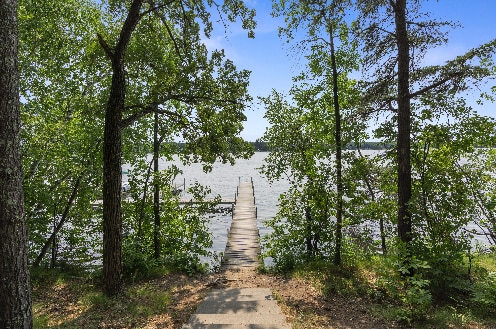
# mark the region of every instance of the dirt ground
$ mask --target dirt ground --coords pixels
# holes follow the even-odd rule
[[[372,329],[397,328],[396,324],[386,323],[374,317],[367,309],[367,302],[358,298],[347,298],[339,296],[325,297],[308,283],[300,279],[291,279],[280,276],[261,274],[252,269],[226,271],[221,273],[189,277],[185,275],[172,274],[147,282],[145,286],[155,292],[172,290],[171,299],[162,313],[138,318],[131,318],[122,305],[130,302],[130,296],[123,296],[121,302],[116,302],[104,310],[84,307],[81,302],[82,292],[75,285],[63,285],[35,291],[35,313],[39,317],[50,317],[48,328],[105,328],[154,329],[158,328],[179,329],[185,324],[210,290],[217,288],[237,288],[262,287],[271,289],[288,321],[295,328],[353,328]],[[139,304],[147,301],[136,299],[131,302]]]
[[[283,276],[278,276],[261,274],[252,269],[237,271],[229,271],[219,274],[213,281],[216,288],[229,288],[262,287],[271,289],[279,303],[283,312],[286,316],[288,322],[292,323],[293,328],[328,328],[332,329],[343,328],[381,329],[398,327],[394,324],[386,323],[376,318],[368,312],[366,302],[358,298],[352,298],[339,296],[325,297],[316,289],[302,279],[287,278]]]

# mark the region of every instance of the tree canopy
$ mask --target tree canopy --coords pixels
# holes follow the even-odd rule
[[[407,318],[426,310],[435,294],[470,291],[474,236],[484,235],[490,244],[496,244],[496,182],[494,171],[496,136],[496,120],[473,111],[469,97],[483,103],[495,100],[491,92],[481,93],[495,77],[496,38],[438,65],[424,65],[430,50],[445,44],[455,23],[431,18],[420,0],[273,0],[272,16],[282,19],[278,35],[292,46],[292,55],[303,59],[303,69],[294,76],[288,93],[275,90],[259,99],[269,125],[263,137],[251,144],[239,137],[254,99],[249,92],[250,68],[239,68],[223,49],[208,49],[206,41],[218,26],[226,31],[238,21],[249,37],[255,37],[255,12],[248,1],[178,0],[35,1],[21,0],[0,3],[0,68],[0,151],[1,219],[2,255],[20,255],[18,260],[2,257],[2,278],[7,277],[19,287],[29,287],[28,265],[54,267],[76,264],[101,271],[105,295],[114,296],[122,293],[125,279],[147,269],[164,265],[190,272],[206,270],[200,259],[212,255],[207,249],[213,244],[206,217],[215,202],[205,202],[210,188],[195,184],[187,191],[201,203],[182,207],[172,183],[180,172],[171,159],[187,164],[201,163],[207,173],[215,162],[234,164],[238,158],[248,159],[255,150],[268,151],[261,172],[271,182],[287,178],[289,190],[280,195],[278,213],[265,224],[272,229],[264,239],[264,254],[273,258],[275,270],[285,271],[313,261],[330,261],[338,268],[381,253],[389,266],[382,279],[396,289],[409,311]],[[29,328],[31,300],[26,290],[2,283],[0,296],[25,302],[15,304],[18,310],[2,310],[1,322],[9,311],[20,313]],[[123,187],[123,162],[133,167]],[[362,152],[367,146],[383,147],[379,153]],[[468,276],[450,269],[468,267]],[[166,159],[167,168],[159,168],[159,159]]]

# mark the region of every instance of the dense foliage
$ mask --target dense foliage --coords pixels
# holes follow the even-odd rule
[[[237,69],[233,62],[225,58],[222,50],[208,51],[202,40],[201,24],[207,37],[211,34],[210,10],[216,10],[225,22],[243,18],[246,29],[254,29],[253,13],[240,2],[227,1],[222,5],[197,1],[175,1],[162,4],[134,0],[133,5],[120,1],[97,2],[91,1],[20,1],[19,12],[22,119],[22,146],[27,219],[30,239],[29,247],[31,263],[35,266],[81,266],[100,270],[102,253],[108,256],[119,255],[123,243],[123,259],[111,259],[112,268],[104,270],[104,275],[117,282],[106,283],[109,295],[120,290],[120,277],[138,275],[153,267],[165,265],[189,271],[205,270],[203,263],[211,242],[205,215],[212,208],[212,203],[189,206],[179,205],[178,196],[172,194],[170,183],[178,173],[175,169],[156,170],[147,155],[157,144],[157,157],[169,158],[177,153],[184,163],[203,162],[207,171],[215,160],[233,163],[237,157],[248,157],[252,151],[252,147],[238,136],[245,118],[243,111],[250,106],[251,97],[247,92],[249,71]],[[121,49],[120,67],[125,69],[125,84],[117,87],[123,94],[119,123],[109,133],[109,109],[115,89],[116,63],[112,58],[122,45],[123,33],[128,33],[125,49]],[[121,194],[121,161],[134,167],[130,180],[131,190]],[[209,189],[194,185],[189,192],[200,202]],[[174,148],[174,141],[179,135],[185,142],[182,148]],[[118,217],[103,220],[105,207]],[[119,164],[116,170],[103,163],[109,158]],[[130,18],[137,20],[130,30],[126,30]],[[103,188],[104,182],[110,184],[113,194]],[[111,248],[103,249],[102,238]],[[138,7],[143,12],[135,16]]]
[[[265,224],[273,230],[264,239],[264,256],[272,258],[274,270],[283,272],[315,264],[331,263],[350,269],[371,260],[368,266],[377,266],[373,288],[367,292],[370,298],[395,300],[401,307],[394,316],[406,322],[422,319],[433,302],[441,300],[490,308],[496,307],[496,274],[473,264],[496,244],[496,119],[479,115],[470,107],[470,101],[481,103],[494,101],[487,84],[496,77],[496,39],[439,65],[422,66],[428,50],[448,42],[446,30],[457,24],[432,20],[422,10],[422,1],[274,0],[273,15],[284,18],[280,33],[304,59],[307,67],[296,77],[288,96],[276,90],[261,99],[270,126],[263,137],[250,145],[239,136],[252,100],[248,92],[250,71],[238,69],[222,50],[208,51],[203,39],[211,36],[214,18],[225,24],[240,20],[251,38],[255,27],[254,14],[242,1],[180,0],[162,1],[20,0],[18,9],[21,130],[24,205],[19,201],[18,214],[26,219],[29,239],[28,256],[33,267],[81,267],[103,273],[104,291],[109,296],[122,292],[123,278],[131,280],[149,275],[163,266],[191,273],[206,270],[205,259],[214,256],[206,250],[213,244],[205,217],[214,203],[205,200],[210,190],[197,184],[188,191],[198,203],[182,206],[171,184],[179,173],[174,166],[158,169],[158,158],[169,160],[176,154],[184,164],[201,162],[207,172],[215,161],[232,164],[238,158],[247,158],[255,151],[270,151],[261,170],[268,180],[288,179],[291,187],[279,197],[279,213]],[[122,163],[130,164],[129,190],[122,190]],[[489,244],[476,244],[476,237],[484,237]],[[362,150],[380,148],[382,152],[370,154]],[[20,166],[12,177],[22,176]]]
[[[262,100],[267,108],[266,117],[271,125],[263,138],[271,150],[261,171],[269,180],[288,179],[292,187],[279,198],[279,213],[266,223],[273,230],[265,239],[265,256],[271,258],[277,271],[286,271],[317,260],[333,261],[343,246],[344,264],[349,266],[380,251],[384,255],[386,267],[379,278],[389,295],[402,301],[406,308],[396,316],[408,322],[421,318],[435,299],[462,299],[469,295],[478,300],[479,285],[473,281],[492,282],[492,273],[477,277],[471,271],[474,254],[487,251],[487,244],[478,245],[474,237],[481,236],[494,245],[494,170],[492,166],[496,141],[496,119],[478,115],[467,103],[466,94],[494,80],[494,57],[496,42],[492,41],[455,58],[444,65],[421,67],[422,59],[428,50],[447,41],[443,28],[456,26],[449,22],[423,21],[420,2],[393,1],[356,1],[356,11],[334,10],[348,1],[275,1],[274,15],[284,17],[287,25],[280,28],[281,33],[296,41],[295,48],[306,55],[308,71],[295,79],[289,98],[276,91]],[[333,152],[344,145],[354,145],[353,150],[343,153],[343,200],[339,194],[338,153]],[[364,141],[374,138],[387,147],[384,152],[367,155],[360,148]],[[332,71],[331,51],[322,45],[336,37],[337,49],[345,49],[344,55],[337,58],[337,71]],[[343,142],[333,138],[339,123],[333,115],[338,103],[342,110],[342,125]],[[354,56],[346,34],[353,30],[360,43],[360,56]],[[367,73],[361,82],[348,77],[360,65]],[[331,22],[338,22],[346,12],[350,15],[333,33]],[[333,76],[340,83],[338,95],[331,93]],[[481,94],[479,102],[493,100],[488,94]],[[343,219],[339,218],[339,202],[344,202]],[[330,15],[330,20],[323,20],[324,12]],[[344,234],[342,246],[339,227]]]

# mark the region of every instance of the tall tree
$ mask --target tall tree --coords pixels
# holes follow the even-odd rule
[[[104,219],[103,264],[104,290],[107,295],[117,295],[122,289],[122,233],[121,188],[122,129],[143,117],[154,112],[173,117],[179,125],[189,127],[186,132],[189,138],[196,138],[198,142],[195,147],[205,146],[211,152],[208,157],[212,160],[230,151],[240,154],[241,142],[231,137],[238,132],[239,122],[245,118],[241,113],[246,101],[247,72],[238,75],[232,62],[222,63],[222,54],[218,52],[213,54],[211,62],[208,63],[205,49],[199,43],[199,24],[196,20],[202,21],[208,37],[212,27],[210,20],[210,10],[203,1],[154,1],[134,0],[129,4],[109,1],[109,8],[114,10],[117,18],[115,23],[117,34],[115,40],[109,41],[101,33],[97,36],[111,63],[112,69],[112,80],[105,115],[103,166],[103,215]],[[179,71],[179,75],[172,85],[156,80],[149,86],[149,91],[136,89],[136,93],[129,95],[126,68],[129,47],[132,43],[132,38],[142,22],[143,28],[154,26],[158,22],[161,26],[160,30],[149,29],[151,39],[159,32],[163,32],[163,36],[158,45],[166,39],[169,46],[158,52],[162,57],[153,58],[154,62],[144,63],[140,61],[140,69],[145,65],[150,72],[161,71],[156,67],[161,66],[164,80],[170,79],[173,74]],[[207,5],[227,14],[229,20],[235,20],[238,16],[244,19],[244,27],[252,30],[254,12],[247,9],[241,1],[229,0],[220,6],[209,0]],[[190,104],[190,114],[195,111],[200,119],[196,122],[189,122],[190,118],[180,111],[172,112],[160,106],[171,103],[179,104],[184,103]],[[136,85],[148,84],[152,81],[146,81],[146,71],[141,70],[137,72]],[[166,66],[164,50],[176,55],[178,61],[170,63],[172,67]],[[223,84],[216,86],[207,83],[214,81],[213,74],[219,74],[219,79],[225,79]],[[231,121],[233,129],[222,123],[223,118],[225,122]],[[178,89],[174,83],[182,83],[182,89]],[[141,50],[152,45],[141,44]],[[145,81],[139,79],[139,74],[144,74]],[[167,87],[161,89],[156,87],[163,84]],[[218,68],[219,72],[212,72],[213,68]]]
[[[293,87],[291,91],[293,98],[290,103],[282,94],[275,91],[268,97],[262,99],[266,108],[266,118],[270,125],[263,137],[271,151],[264,161],[261,171],[269,181],[284,179],[289,181],[289,190],[280,196],[280,206],[277,215],[266,224],[274,230],[266,238],[267,255],[273,258],[276,266],[287,269],[302,261],[322,257],[332,257],[335,226],[328,219],[335,214],[336,195],[330,187],[334,181],[335,169],[328,164],[329,148],[333,141],[333,116],[328,107],[328,100],[319,93],[323,90],[318,86],[306,86],[300,89]]]
[[[411,213],[409,208],[409,204],[412,194],[412,185],[411,164],[410,155],[411,151],[410,138],[410,119],[411,115],[410,104],[410,43],[408,35],[406,17],[406,0],[397,0],[394,6],[394,18],[396,35],[398,76],[397,81],[398,130],[397,147],[398,183],[398,234],[401,240],[406,243],[410,242],[412,238],[411,232],[412,230]]]
[[[361,8],[364,17],[374,17],[374,21],[368,28],[363,30],[366,34],[364,41],[370,34],[386,30],[387,26],[392,26],[392,31],[382,32],[385,36],[379,47],[373,48],[372,41],[365,41],[366,45],[371,47],[370,51],[376,51],[377,57],[371,56],[365,58],[366,65],[370,65],[372,61],[371,57],[380,58],[384,52],[396,49],[396,53],[384,61],[387,68],[380,68],[381,73],[385,73],[389,82],[396,80],[396,93],[393,97],[397,107],[397,162],[398,210],[397,225],[399,238],[406,243],[410,242],[412,238],[411,234],[412,228],[409,206],[412,193],[411,189],[412,181],[411,175],[410,146],[410,53],[411,41],[408,35],[406,0],[398,0],[396,1],[381,1],[370,3],[363,1],[358,1],[359,8]],[[386,7],[386,18],[376,16],[381,6]],[[376,35],[375,41],[379,40]]]
[[[458,57],[442,66],[421,67],[421,62],[428,49],[447,42],[446,32],[442,29],[449,27],[455,27],[453,23],[434,20],[422,21],[429,16],[422,12],[422,1],[392,0],[379,0],[375,1],[357,0],[360,16],[358,20],[359,31],[363,42],[364,58],[363,62],[365,67],[371,74],[371,79],[366,85],[364,113],[373,113],[379,111],[389,110],[394,113],[396,122],[397,201],[397,231],[399,239],[407,246],[413,239],[411,206],[412,198],[411,129],[412,114],[411,105],[415,100],[429,92],[434,93],[456,93],[468,89],[470,84],[477,84],[493,73],[487,67],[470,64],[492,55],[495,45],[495,40],[489,43]]]
[[[358,59],[352,45],[347,36],[348,27],[344,20],[344,9],[352,4],[347,0],[307,0],[303,1],[285,1],[275,2],[274,15],[283,15],[288,26],[280,28],[280,34],[292,39],[299,28],[303,28],[307,36],[301,44],[309,46],[313,55],[308,56],[310,67],[316,77],[324,75],[322,82],[333,92],[327,97],[329,110],[334,112],[334,123],[333,127],[334,143],[335,186],[336,192],[336,218],[334,263],[338,266],[341,262],[342,228],[343,224],[343,203],[344,189],[343,185],[342,132],[342,120],[339,84],[339,74],[346,74],[357,67]]]
[[[24,205],[22,181],[23,177],[20,148],[19,76],[18,69],[18,41],[17,0],[1,0],[0,5],[0,187],[0,242],[0,300],[0,326],[7,329],[32,328],[31,292],[27,252],[27,233],[24,215]]]

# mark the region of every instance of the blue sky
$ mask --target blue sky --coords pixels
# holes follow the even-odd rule
[[[265,109],[257,104],[256,97],[269,95],[272,89],[286,92],[290,89],[292,82],[291,78],[302,70],[303,61],[291,50],[289,45],[277,36],[277,27],[282,23],[281,19],[275,19],[270,16],[272,4],[271,0],[247,0],[246,3],[257,11],[257,28],[255,32],[255,39],[247,39],[247,32],[242,30],[238,25],[233,25],[226,35],[223,29],[218,29],[206,43],[209,48],[224,49],[227,57],[235,62],[238,68],[252,71],[249,90],[255,99],[253,110],[246,112],[248,119],[245,123],[245,128],[241,135],[247,140],[252,141],[262,136],[266,129],[267,123],[263,117]],[[459,23],[463,26],[451,31],[449,45],[431,50],[425,60],[426,64],[440,64],[496,37],[496,0],[431,0],[426,2],[425,8],[431,13],[431,17],[444,20],[450,20]],[[487,104],[482,108],[477,108],[480,114],[496,117],[496,104]]]

